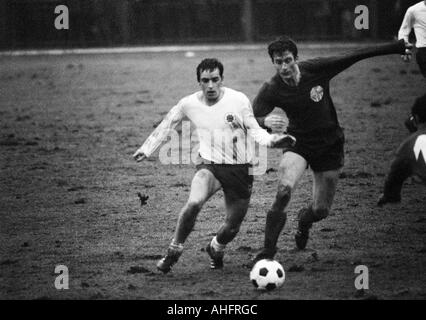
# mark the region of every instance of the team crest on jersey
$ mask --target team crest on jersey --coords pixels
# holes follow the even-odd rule
[[[240,128],[240,126],[235,115],[236,114],[231,113],[227,113],[225,116],[225,123],[229,125],[231,128],[232,129],[236,129]]]
[[[226,123],[230,123],[234,122],[235,118],[235,115],[232,113],[227,113],[225,116],[225,121]]]
[[[232,113],[227,113],[225,116],[225,122],[228,123],[233,123],[235,120],[235,115]]]
[[[318,102],[322,99],[324,94],[324,90],[323,90],[322,86],[318,85],[318,86],[313,87],[310,92],[310,97],[314,102]]]

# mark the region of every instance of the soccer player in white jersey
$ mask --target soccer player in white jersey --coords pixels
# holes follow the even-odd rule
[[[404,39],[406,43],[409,43],[409,36],[412,29],[413,29],[416,37],[416,49],[417,47],[416,58],[417,62],[424,77],[426,78],[426,0],[424,0],[408,8],[405,15],[398,34],[398,39]]]
[[[246,147],[247,143],[247,138],[251,138],[260,144],[272,147],[283,147],[286,143],[295,144],[294,137],[282,134],[270,134],[259,126],[253,114],[249,99],[242,93],[223,86],[223,64],[216,59],[205,59],[196,67],[197,77],[201,90],[183,98],[171,109],[162,122],[139,149],[135,152],[134,157],[136,161],[141,161],[148,157],[158,148],[169,132],[186,116],[196,127],[199,140],[199,158],[197,162],[197,171],[192,181],[189,199],[180,212],[173,240],[169,246],[166,254],[157,264],[157,269],[164,273],[170,272],[172,266],[177,262],[183,251],[183,245],[195,225],[197,216],[205,202],[219,190],[223,188],[226,211],[225,221],[206,248],[210,257],[212,269],[218,269],[223,267],[223,259],[225,246],[234,239],[247,212],[250,199],[253,177],[250,173],[250,163],[253,157],[252,150]],[[215,140],[218,133],[221,137]]]

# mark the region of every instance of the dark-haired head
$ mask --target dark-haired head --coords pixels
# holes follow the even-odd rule
[[[426,94],[422,96],[418,98],[417,98],[412,108],[412,112],[410,112],[414,115],[416,115],[419,123],[426,123]]]
[[[271,42],[268,46],[268,53],[272,61],[273,61],[274,54],[277,55],[281,55],[285,52],[287,51],[293,54],[295,60],[296,59],[298,58],[298,50],[297,46],[293,40],[287,36],[282,36]]]
[[[220,76],[223,80],[223,75],[224,69],[223,64],[218,60],[214,58],[205,58],[207,59],[203,59],[197,67],[196,69],[197,77],[197,82],[200,82],[200,77],[202,72],[207,70],[208,71],[213,71],[218,68]]]

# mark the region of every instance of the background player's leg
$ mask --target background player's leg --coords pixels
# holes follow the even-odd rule
[[[269,258],[272,259],[275,254],[277,241],[286,221],[286,213],[284,211],[290,200],[291,194],[307,167],[307,161],[301,156],[293,152],[285,152],[279,166],[279,184],[275,199],[270,210],[268,211],[266,219],[264,241],[264,249],[255,257],[254,261],[265,258]]]
[[[175,243],[183,244],[192,230],[194,226],[197,216],[205,202],[222,187],[220,183],[208,169],[200,169],[195,175],[192,181],[191,186],[190,194],[187,202],[180,212],[174,238]]]
[[[406,159],[400,157],[396,157],[393,161],[391,165],[390,171],[386,178],[384,187],[384,191],[379,200],[377,205],[381,206],[387,203],[396,203],[401,201],[401,192],[404,181],[412,174],[412,167],[410,161]]]
[[[313,195],[313,204],[309,207],[301,210],[299,214],[299,220],[298,231],[295,236],[296,244],[299,249],[305,249],[309,236],[309,230],[312,226],[313,223],[321,220],[327,217],[330,211],[333,202],[337,184],[339,177],[340,170],[329,170],[331,171],[318,172],[314,172]]]
[[[190,194],[187,202],[181,211],[179,215],[174,237],[170,245],[164,258],[160,259],[157,264],[157,269],[165,273],[169,272],[171,268],[178,260],[183,251],[183,245],[194,226],[197,216],[203,205],[217,190],[221,188],[221,184],[219,182],[209,170],[205,169],[200,169],[195,175],[192,181]]]

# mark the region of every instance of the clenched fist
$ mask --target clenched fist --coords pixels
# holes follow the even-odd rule
[[[274,132],[285,132],[287,128],[288,124],[288,123],[287,119],[282,116],[274,114],[271,114],[266,117],[264,121],[264,125],[269,128]]]

